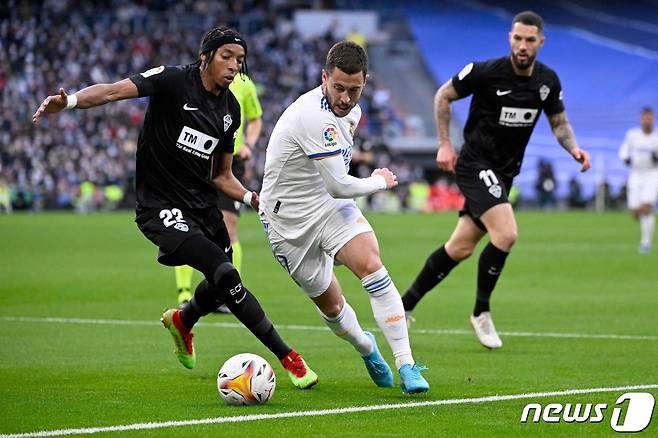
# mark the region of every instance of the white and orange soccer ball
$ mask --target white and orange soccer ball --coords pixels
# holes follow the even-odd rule
[[[228,359],[219,370],[217,378],[217,385],[219,393],[226,403],[230,405],[244,405],[263,404],[270,400],[276,387],[276,380],[274,372],[270,364],[260,356],[249,353],[242,353]]]

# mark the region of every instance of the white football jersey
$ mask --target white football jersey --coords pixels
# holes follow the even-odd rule
[[[338,117],[332,112],[320,86],[301,96],[285,110],[273,129],[267,148],[263,184],[260,194],[260,212],[284,239],[299,238],[312,229],[318,220],[322,219],[333,207],[335,200],[326,189],[324,181],[312,161],[341,155],[347,169],[352,157],[353,136],[361,116],[361,110],[358,105],[343,117]]]
[[[658,134],[655,130],[650,134],[644,133],[640,127],[636,127],[629,130],[626,135],[624,142],[620,149],[619,155],[622,160],[630,159],[631,163],[631,168],[633,171],[650,169],[658,167],[653,161],[652,153],[658,154]]]

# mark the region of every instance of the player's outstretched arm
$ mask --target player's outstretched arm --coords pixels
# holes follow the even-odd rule
[[[567,118],[566,111],[562,111],[562,112],[548,116],[549,122],[556,138],[560,144],[566,151],[570,153],[575,160],[582,164],[581,172],[585,172],[591,167],[589,153],[579,147],[573,130],[571,125]]]
[[[47,114],[56,113],[66,109],[79,108],[84,109],[102,105],[111,102],[125,99],[138,97],[138,90],[135,84],[129,79],[125,79],[111,84],[96,84],[85,88],[71,95],[67,95],[63,88],[59,88],[59,94],[48,96],[36,111],[32,117],[33,123],[38,124],[42,114]]]
[[[258,211],[259,205],[259,197],[257,193],[247,190],[242,184],[234,175],[232,171],[232,153],[221,153],[217,169],[217,175],[213,178],[213,182],[216,188],[230,198],[236,201],[245,203]]]
[[[369,195],[378,191],[392,188],[397,185],[397,177],[388,169],[375,169],[370,177],[366,178],[357,178],[352,176],[347,173],[343,160],[342,155],[339,155],[318,160],[313,160],[324,182],[326,188],[330,195],[335,198],[352,198]]]
[[[457,159],[457,155],[450,140],[449,128],[451,117],[451,102],[458,99],[459,97],[452,83],[452,78],[441,86],[437,91],[435,95],[434,102],[435,116],[439,146],[436,159],[437,165],[443,171],[454,172]]]

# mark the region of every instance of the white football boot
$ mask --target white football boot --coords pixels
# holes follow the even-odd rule
[[[485,347],[491,349],[496,349],[502,347],[502,342],[497,333],[490,313],[491,312],[483,312],[477,317],[471,315],[469,319],[471,324],[480,343]]]

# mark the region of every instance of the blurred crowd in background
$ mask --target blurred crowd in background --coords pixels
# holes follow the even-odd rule
[[[171,65],[195,62],[200,41],[205,31],[220,24],[233,26],[246,36],[249,44],[248,63],[251,77],[257,86],[263,110],[263,130],[248,166],[246,186],[259,191],[264,167],[265,148],[273,126],[284,109],[301,94],[320,84],[321,71],[327,51],[338,38],[330,33],[306,40],[295,32],[291,19],[292,7],[280,1],[267,2],[244,0],[226,2],[204,1],[150,1],[147,6],[136,0],[111,0],[99,8],[98,2],[54,0],[31,2],[9,0],[0,9],[0,175],[0,210],[76,209],[82,213],[134,206],[134,179],[136,143],[147,104],[146,98],[123,101],[87,110],[74,110],[43,118],[39,128],[31,124],[31,116],[44,98],[62,87],[70,93],[95,83],[113,82],[162,64]],[[399,176],[400,185],[395,193],[380,193],[363,201],[370,209],[383,210],[411,209],[428,211],[458,209],[464,201],[450,178],[427,183],[422,169],[389,150],[387,140],[405,131],[404,120],[391,100],[391,92],[375,80],[368,83],[361,101],[363,116],[355,138],[355,151],[350,171],[354,176],[365,177],[376,167],[388,167]],[[538,189],[541,206],[554,205],[550,180],[545,169],[539,169]],[[574,206],[585,206],[580,199]],[[364,38],[354,35],[363,44]]]
[[[122,1],[107,2],[106,10],[88,2],[49,0],[40,4],[31,2],[11,2],[3,13],[0,25],[0,92],[2,96],[0,170],[0,200],[8,198],[14,209],[75,208],[82,212],[134,205],[134,175],[136,142],[147,104],[146,99],[124,101],[88,110],[67,111],[43,119],[40,128],[30,124],[31,115],[45,97],[62,87],[69,93],[93,84],[112,82],[161,64],[174,65],[195,62],[200,41],[205,31],[219,24],[226,24],[240,30],[248,38],[250,75],[257,85],[262,106],[264,127],[249,167],[247,186],[259,190],[264,166],[264,152],[270,132],[282,111],[300,95],[319,84],[324,57],[337,38],[330,34],[304,41],[294,30],[290,21],[291,9],[272,3],[266,7],[262,2],[234,1],[229,3],[208,1],[151,2],[148,9],[138,2]],[[402,121],[390,101],[390,93],[379,84],[370,82],[362,97],[363,118],[357,130],[356,149],[353,171],[362,176],[370,173],[375,166],[395,168],[403,183],[400,192],[408,192],[408,180],[422,176],[414,173],[405,161],[392,155],[383,140],[403,130]]]

